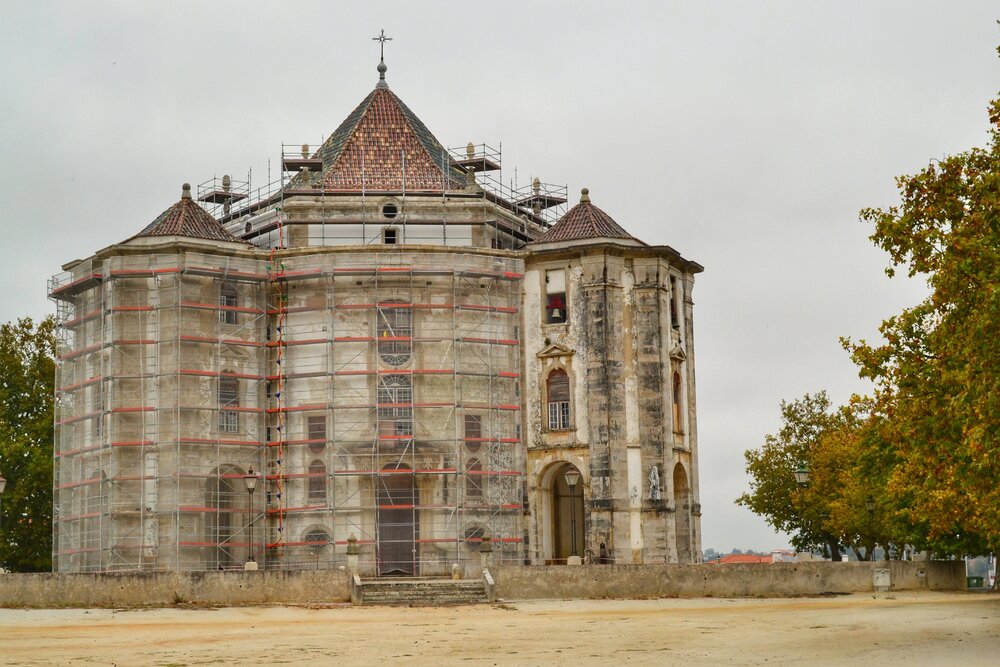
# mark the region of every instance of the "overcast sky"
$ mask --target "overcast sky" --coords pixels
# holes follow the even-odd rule
[[[0,32],[0,223],[6,243],[0,270],[0,321],[47,314],[46,279],[64,263],[131,236],[177,199],[183,182],[249,172],[262,185],[284,142],[319,144],[375,85],[378,48],[369,38],[386,29],[388,84],[447,146],[503,142],[504,176],[568,184],[572,193],[589,186],[593,201],[641,240],[670,246],[705,266],[694,292],[703,547],[769,549],[787,544],[760,519],[732,502],[748,485],[741,454],[777,428],[778,402],[826,387],[838,403],[865,389],[837,337],[874,337],[880,320],[923,297],[923,284],[885,278],[886,257],[867,240],[870,230],[858,221],[858,209],[895,202],[894,176],[916,171],[934,158],[987,143],[986,103],[1000,88],[996,2],[506,2],[372,2],[367,9],[335,2],[45,2],[5,2]]]

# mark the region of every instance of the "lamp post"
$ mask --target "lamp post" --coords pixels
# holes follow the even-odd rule
[[[259,475],[254,470],[251,465],[247,473],[242,477],[248,493],[248,509],[250,513],[248,530],[249,534],[248,558],[245,569],[252,570],[257,569],[253,553],[253,527],[254,519],[252,498],[259,479]]]
[[[5,489],[6,483],[6,479],[0,474],[0,528],[2,528],[2,496]]]
[[[805,462],[804,462],[799,462],[798,466],[794,471],[794,476],[797,484],[802,487],[807,486],[810,472]]]
[[[575,467],[571,467],[563,476],[570,490],[571,504],[571,556],[577,557],[576,526],[575,488],[580,478],[580,473]]]
[[[865,505],[869,515],[869,531],[872,537],[872,552],[869,557],[870,562],[874,560],[874,553],[875,539],[874,535],[873,522],[875,506],[875,498],[870,494],[865,501]]]

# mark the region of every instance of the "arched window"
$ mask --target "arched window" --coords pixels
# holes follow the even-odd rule
[[[325,503],[327,498],[326,473],[326,466],[321,460],[314,460],[310,465],[308,471],[308,500],[310,504]]]
[[[404,301],[389,301],[378,305],[377,326],[378,350],[380,357],[384,363],[394,366],[400,366],[409,361],[411,354],[413,329],[412,324],[412,307]]]
[[[467,499],[478,500],[483,497],[482,470],[482,463],[477,459],[471,459],[466,468],[465,481],[465,491]]]
[[[677,302],[679,296],[678,291],[678,287],[676,278],[670,276],[669,284],[670,288],[669,293],[669,308],[671,327],[676,330],[680,330],[680,322],[678,317]]]
[[[324,528],[314,527],[307,531],[303,539],[304,545],[317,560],[317,565],[320,556],[330,544],[330,533]]]
[[[682,390],[681,379],[681,375],[676,369],[673,373],[672,390],[673,419],[674,423],[674,431],[677,433],[683,433],[683,425],[681,420],[682,412],[682,398],[681,394]]]
[[[220,409],[219,414],[219,430],[223,433],[234,433],[239,431],[239,413],[237,409],[239,405],[239,380],[231,377],[220,377],[218,396]]]
[[[548,377],[547,384],[548,426],[550,430],[565,430],[570,428],[570,394],[569,377],[564,370],[558,369],[551,372]]]
[[[220,306],[219,319],[221,323],[228,324],[237,324],[237,311],[235,309],[238,305],[238,293],[235,287],[232,283],[223,283],[220,288]]]
[[[413,425],[412,408],[413,398],[411,380],[410,376],[401,374],[381,375],[377,391],[378,415],[378,429],[379,435],[386,436],[413,435]]]
[[[327,432],[327,419],[325,415],[312,415],[307,417],[307,437],[309,450],[315,454],[321,453],[326,448]]]
[[[481,415],[468,414],[464,416],[464,432],[465,446],[469,452],[475,453],[481,448],[482,440],[482,419]]]

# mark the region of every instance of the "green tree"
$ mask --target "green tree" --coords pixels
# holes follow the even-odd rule
[[[824,550],[834,558],[839,555],[840,545],[838,538],[826,528],[832,495],[826,488],[829,475],[819,474],[817,453],[824,436],[844,426],[844,414],[834,410],[825,391],[814,394],[807,394],[794,402],[781,402],[781,425],[776,434],[767,434],[761,448],[745,451],[746,468],[750,478],[750,492],[742,494],[735,502],[764,517],[775,529],[791,534],[791,542],[798,550]],[[793,473],[801,463],[810,469],[810,485],[799,488]]]
[[[911,277],[924,276],[932,292],[926,300],[884,321],[880,329],[884,342],[875,345],[844,340],[863,376],[875,382],[875,411],[883,417],[876,437],[872,438],[870,458],[886,466],[887,511],[910,532],[905,538],[912,544],[944,554],[1000,552],[1000,99],[989,106],[990,144],[934,162],[915,175],[897,178],[901,204],[885,209],[865,209],[861,219],[874,226],[873,241],[891,256],[890,277],[901,268]]]
[[[0,502],[0,566],[15,571],[46,571],[51,570],[52,514],[53,428],[55,322],[50,316],[36,325],[30,318],[0,325],[0,474],[8,480]]]

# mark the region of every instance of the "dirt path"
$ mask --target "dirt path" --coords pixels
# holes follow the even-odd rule
[[[400,662],[441,666],[463,662],[486,665],[749,664],[844,664],[864,659],[868,664],[947,665],[1000,665],[1000,595],[938,593],[798,599],[719,599],[624,601],[532,601],[506,605],[447,608],[258,607],[217,609],[95,610],[0,610],[0,665],[70,664],[75,665],[338,664],[359,666]]]

